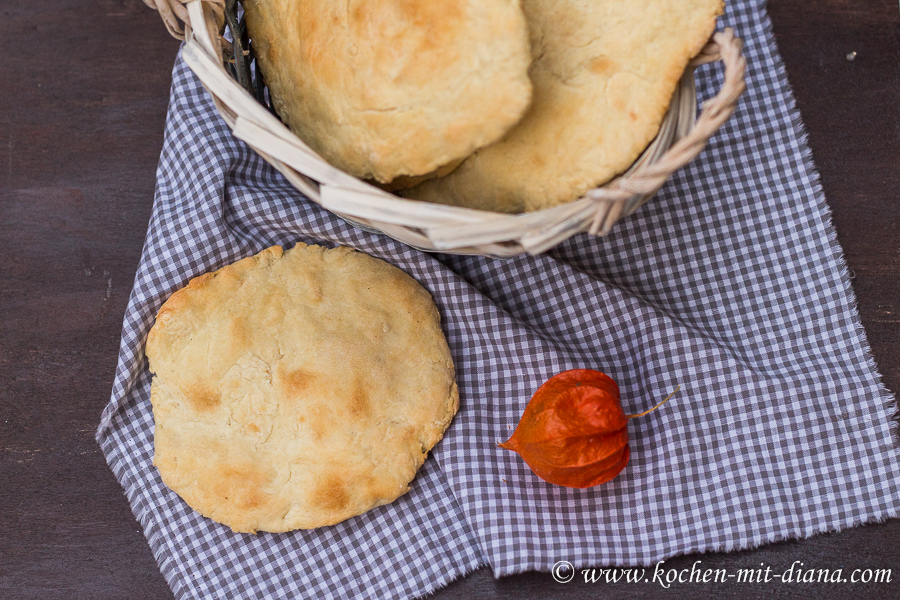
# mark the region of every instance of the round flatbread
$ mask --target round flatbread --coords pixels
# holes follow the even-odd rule
[[[385,262],[346,248],[327,249],[299,244],[285,253],[278,245],[212,273],[195,278],[162,306],[146,343],[153,378],[151,392],[155,425],[155,464],[164,482],[196,511],[239,532],[281,531],[330,525],[392,501],[405,492],[429,450],[439,441],[459,406],[453,365],[432,297],[410,276]]]
[[[248,30],[276,111],[292,130],[326,160],[354,176],[386,183],[400,176],[420,176],[465,157],[478,148],[495,141],[522,116],[530,100],[531,84],[527,74],[530,57],[527,28],[518,0],[350,0],[344,3],[315,0],[244,0]]]
[[[402,193],[405,197],[501,212],[533,211],[569,202],[626,170],[655,137],[675,89],[690,59],[702,49],[714,30],[716,18],[722,12],[723,0],[523,0],[522,4],[531,33],[533,59],[530,74],[534,88],[533,103],[521,121],[499,141],[476,152],[445,178],[430,180]]]

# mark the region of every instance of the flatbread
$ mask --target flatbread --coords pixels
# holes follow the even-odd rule
[[[354,176],[387,184],[397,177],[426,175],[498,139],[522,116],[530,100],[531,84],[527,74],[530,57],[527,28],[518,0],[350,0],[342,3],[314,0],[246,0],[243,4],[250,36],[276,110],[291,129],[326,160]]]
[[[522,5],[530,28],[533,59],[530,74],[534,88],[533,103],[520,123],[499,141],[476,152],[445,178],[430,180],[400,194],[410,198],[501,212],[533,211],[569,202],[626,170],[655,137],[678,82],[690,59],[700,51],[714,31],[716,16],[722,13],[723,0],[523,0]]]
[[[239,532],[279,532],[330,525],[392,501],[407,491],[415,474],[454,416],[459,402],[453,364],[432,297],[412,277],[385,262],[346,248],[327,249],[300,244],[285,252],[278,245],[212,273],[195,278],[162,306],[146,343],[152,378],[151,394],[155,424],[155,464],[164,482],[196,511]]]

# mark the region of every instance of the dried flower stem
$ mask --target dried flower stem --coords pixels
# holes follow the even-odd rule
[[[670,399],[679,391],[681,386],[680,387],[680,383],[673,392],[663,400],[655,406],[648,410],[638,414],[626,415],[626,417],[630,419],[644,416],[658,409]]]

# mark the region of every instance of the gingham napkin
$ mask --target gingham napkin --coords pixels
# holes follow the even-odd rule
[[[762,2],[733,1],[722,21],[746,40],[749,88],[737,111],[698,160],[676,175],[655,199],[601,240],[581,235],[542,256],[504,260],[424,254],[383,236],[360,231],[311,203],[229,132],[197,80],[179,59],[176,65],[152,219],[125,320],[112,398],[96,437],[125,491],[163,573],[178,598],[413,597],[423,595],[480,566],[489,565],[498,576],[531,569],[547,570],[561,558],[580,566],[649,564],[679,553],[743,548],[778,539],[806,536],[899,514],[900,455],[890,432],[891,395],[880,383],[860,324],[846,270]],[[163,484],[152,465],[153,427],[144,341],[161,302],[191,278],[276,244],[289,246],[298,241],[354,247],[400,266],[430,290],[438,304],[458,373],[461,410],[406,495],[395,502],[332,527],[282,534],[241,535],[198,515]],[[537,479],[517,456],[494,445],[507,438],[536,387],[558,371],[581,367],[605,371],[619,383],[626,413],[646,409],[680,383],[683,390],[661,410],[630,423],[632,461],[618,479],[590,490],[555,487]],[[720,84],[717,67],[704,67],[697,76],[701,97],[709,97]]]

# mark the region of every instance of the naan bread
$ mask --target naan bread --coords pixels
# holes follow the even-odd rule
[[[454,416],[459,402],[453,364],[432,297],[410,276],[385,262],[345,248],[330,249],[300,244],[287,252],[276,246],[212,273],[195,278],[162,306],[146,343],[153,378],[151,392],[155,424],[155,464],[164,482],[196,511],[239,532],[276,532],[330,525],[392,501],[409,489],[409,483]]]
[[[498,139],[523,115],[531,97],[531,84],[527,74],[530,57],[527,28],[518,0],[351,0],[344,2],[313,0],[246,0],[243,4],[250,36],[277,111],[290,128],[326,160],[356,177],[387,183],[398,177],[426,175]]]
[[[723,9],[723,0],[523,0],[522,4],[530,30],[533,60],[529,73],[535,90],[532,105],[521,121],[499,141],[476,152],[446,177],[431,180],[400,193],[406,197],[501,212],[533,211],[569,202],[626,170],[655,137],[678,82],[690,59],[702,49],[714,30],[716,17]]]

